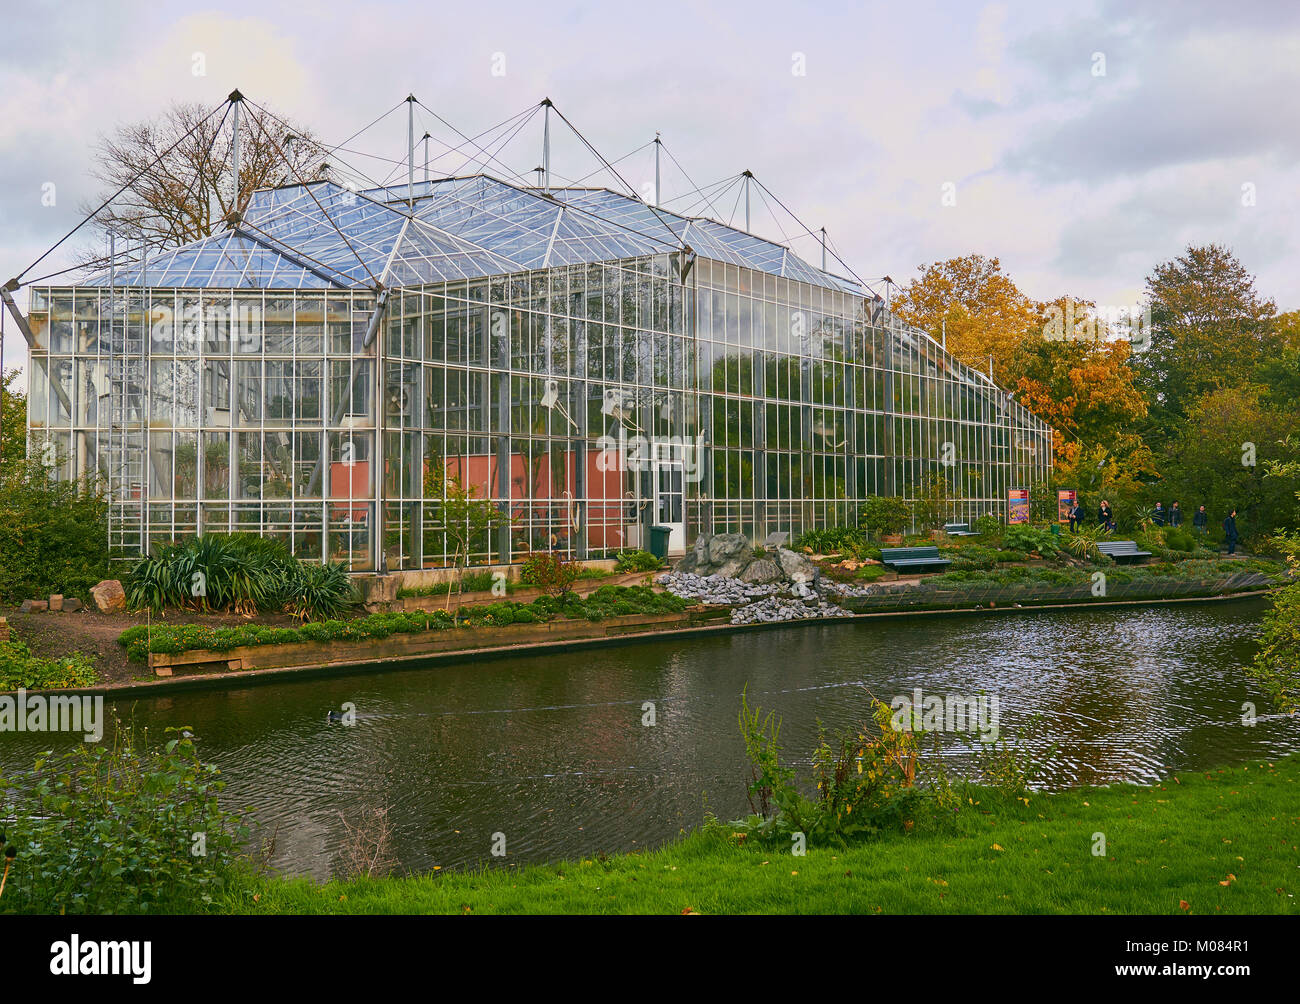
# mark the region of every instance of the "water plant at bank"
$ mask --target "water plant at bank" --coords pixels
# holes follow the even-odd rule
[[[228,811],[217,804],[224,786],[214,765],[202,763],[188,729],[169,729],[161,746],[150,744],[147,731],[119,725],[108,742],[79,745],[68,751],[40,756],[29,773],[0,777],[0,793],[6,806],[5,839],[16,851],[0,903],[0,913],[81,914],[147,914],[202,911],[250,880],[253,870],[243,844],[249,833],[244,814]]]
[[[314,642],[379,640],[397,634],[450,630],[459,626],[492,627],[545,622],[560,618],[598,621],[625,615],[679,613],[686,608],[685,600],[641,586],[605,586],[600,587],[584,598],[571,593],[561,597],[543,596],[527,604],[503,599],[494,603],[461,608],[454,613],[445,610],[378,613],[351,619],[333,619],[308,623],[292,628],[261,625],[215,626],[199,624],[136,625],[123,631],[117,640],[132,661],[145,662],[149,654],[170,654],[198,650],[226,652],[236,648]]]

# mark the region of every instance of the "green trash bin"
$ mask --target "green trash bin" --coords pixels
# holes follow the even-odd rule
[[[666,526],[652,525],[649,529],[650,552],[662,561],[667,560],[671,528]]]
[[[1050,528],[1051,534],[1055,537],[1059,537],[1061,533],[1061,527],[1059,523],[1053,523]]]

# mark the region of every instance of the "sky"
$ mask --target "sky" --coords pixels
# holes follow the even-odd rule
[[[814,11],[786,3],[429,3],[227,2],[219,8],[172,2],[35,2],[5,15],[0,94],[0,282],[18,273],[76,224],[104,192],[92,175],[96,140],[123,124],[154,117],[175,100],[217,107],[232,90],[308,126],[332,147],[393,108],[397,109],[345,147],[386,157],[347,160],[375,180],[405,171],[407,93],[420,99],[416,132],[460,142],[432,113],[471,137],[549,98],[634,189],[653,192],[653,135],[661,133],[664,154],[662,202],[676,209],[692,208],[701,189],[750,169],[769,196],[752,187],[750,228],[821,264],[816,231],[825,226],[834,253],[830,270],[906,283],[923,264],[973,252],[996,257],[1024,292],[1043,301],[1066,293],[1117,308],[1140,303],[1145,275],[1192,243],[1227,243],[1281,309],[1300,309],[1300,5],[1290,0],[1029,3],[997,2],[820,3]],[[580,180],[601,166],[556,117],[552,119],[552,169],[557,179]],[[528,175],[542,158],[542,116],[534,115],[505,148],[491,173]],[[736,186],[693,211],[744,226],[744,205]],[[26,344],[7,320],[4,366],[21,365]],[[471,173],[462,153],[435,162],[448,173]],[[28,279],[69,264],[59,251],[26,275]],[[605,173],[587,183],[617,184]]]

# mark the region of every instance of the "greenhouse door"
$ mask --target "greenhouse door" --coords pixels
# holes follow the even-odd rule
[[[670,553],[679,553],[685,551],[684,486],[685,482],[683,463],[675,460],[657,460],[654,464],[654,480],[655,498],[654,523],[670,529],[668,548]]]

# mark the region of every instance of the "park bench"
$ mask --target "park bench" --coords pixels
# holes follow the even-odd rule
[[[881,549],[882,564],[899,570],[908,569],[919,569],[925,567],[942,567],[951,564],[950,559],[941,558],[937,547],[910,547]]]
[[[1139,551],[1135,541],[1129,540],[1127,541],[1104,541],[1098,542],[1097,547],[1100,552],[1110,557],[1115,561],[1120,563],[1135,562],[1152,556],[1151,552]]]
[[[944,525],[944,533],[948,536],[952,537],[959,536],[974,536],[979,534],[971,530],[968,523],[949,523]]]

